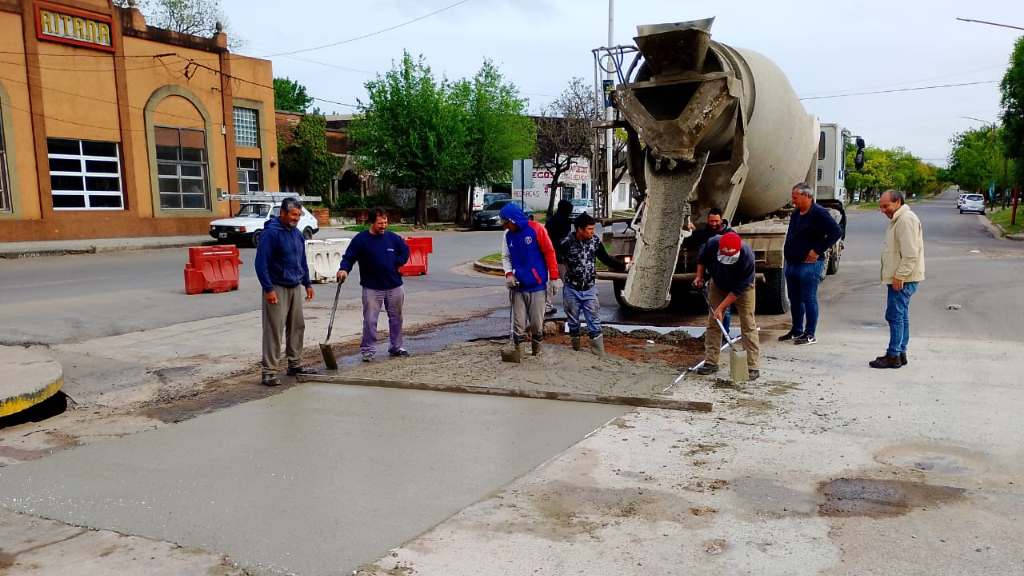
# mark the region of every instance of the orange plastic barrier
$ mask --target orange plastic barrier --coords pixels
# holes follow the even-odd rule
[[[404,239],[409,246],[410,250],[410,257],[407,263],[398,269],[402,276],[426,275],[428,271],[428,256],[432,251],[432,237],[409,237]]]
[[[239,258],[239,252],[237,247],[233,245],[203,246],[189,248],[189,263],[185,264],[184,277],[186,294],[192,295],[207,292],[219,293],[239,289],[239,265],[243,263]]]

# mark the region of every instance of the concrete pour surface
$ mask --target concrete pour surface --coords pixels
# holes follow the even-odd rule
[[[625,407],[315,384],[306,384],[274,396],[164,428],[68,450],[40,460],[0,469],[0,507],[80,526],[88,526],[227,554],[232,562],[255,571],[310,575],[349,574],[543,463],[615,417],[626,413]]]
[[[0,346],[0,364],[3,368],[4,376],[0,383],[0,417],[7,416],[24,410],[47,399],[59,391],[63,384],[63,369],[61,364],[43,352],[20,347]]]

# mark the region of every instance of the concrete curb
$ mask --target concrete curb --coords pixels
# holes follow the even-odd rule
[[[504,271],[502,267],[484,263],[478,260],[479,261],[474,261],[473,266],[474,270],[486,274],[500,276],[504,276]]]
[[[121,252],[164,249],[176,249],[197,246],[205,246],[216,245],[214,241],[200,243],[192,242],[182,242],[162,244],[139,244],[106,246],[94,245],[79,247],[59,247],[39,249],[15,250],[0,251],[0,259],[16,259],[57,256],[91,254],[110,252]]]
[[[55,394],[62,388],[64,381],[63,368],[60,363],[38,352],[16,347],[0,346],[0,366],[4,366],[8,380],[0,386],[0,417],[8,416],[29,408],[46,400]]]
[[[1012,234],[1007,234],[1003,228],[990,220],[987,214],[983,215],[978,215],[979,220],[995,238],[1000,239],[1000,238],[1015,241],[1024,241],[1024,233]]]

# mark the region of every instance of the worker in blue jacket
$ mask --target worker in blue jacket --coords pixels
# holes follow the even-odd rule
[[[297,198],[287,198],[282,201],[279,216],[267,221],[257,246],[255,262],[255,270],[263,291],[262,314],[262,385],[277,386],[280,382],[277,375],[283,334],[288,365],[287,374],[291,376],[316,373],[316,369],[300,366],[305,326],[302,309],[303,287],[306,301],[313,301],[314,295],[305,253],[305,240],[297,225],[303,213],[302,205]]]

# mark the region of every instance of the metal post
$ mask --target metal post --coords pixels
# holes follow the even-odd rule
[[[1018,203],[1019,192],[1019,188],[1014,188],[1014,194],[1012,206],[1011,217],[1011,225],[1015,225],[1016,221],[1016,214]]]
[[[601,202],[602,214],[607,217],[612,216],[608,206],[612,196],[613,172],[614,160],[613,156],[614,144],[613,129],[609,128],[605,132],[605,149],[606,155],[605,168],[607,172],[603,202]],[[609,0],[608,31],[608,47],[614,46],[614,0]],[[616,63],[615,59],[611,57],[607,79],[614,81],[614,74]],[[614,109],[607,105],[605,117],[610,121],[614,119]],[[596,207],[599,202],[595,202]]]

